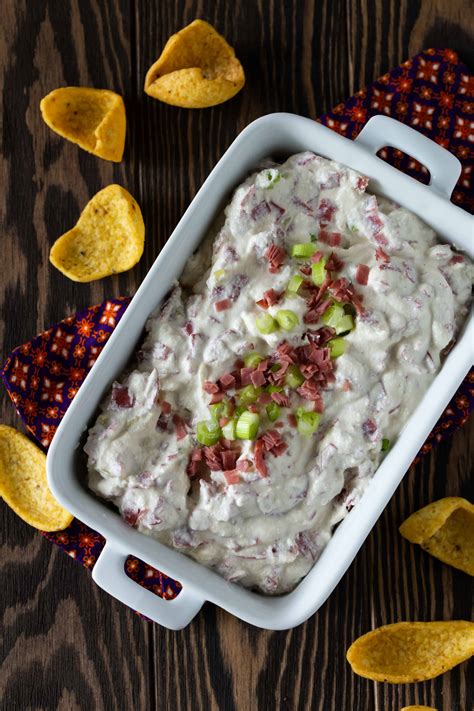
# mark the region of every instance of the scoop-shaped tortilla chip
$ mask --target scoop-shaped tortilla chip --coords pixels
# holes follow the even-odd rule
[[[412,705],[410,706],[404,707],[399,711],[436,711],[438,710],[433,707],[429,707],[424,705]]]
[[[87,204],[75,226],[59,238],[54,244],[50,253],[50,260],[55,267],[72,280],[80,282],[88,282],[128,270],[138,262],[143,253],[145,228],[140,208],[132,196],[121,186],[112,184],[97,193]]]
[[[372,680],[393,683],[409,683],[431,679],[451,669],[455,666],[468,659],[474,654],[474,622],[460,621],[441,621],[437,622],[401,622],[380,627],[360,637],[352,644],[347,653],[347,659],[356,674]]]
[[[126,129],[126,117],[123,99],[120,95],[108,90],[78,87],[63,87],[52,91],[41,100],[40,109],[45,123],[54,131],[87,151],[104,159],[116,162],[121,162],[124,150]]]
[[[411,542],[418,544],[425,550],[443,562],[474,576],[474,505],[465,499],[458,497],[448,497],[432,503],[414,513],[402,523],[399,530],[402,535]]]
[[[147,94],[159,100],[172,105],[187,108],[205,108],[225,102],[237,94],[243,88],[245,81],[244,71],[232,48],[213,26],[202,20],[196,20],[170,37],[160,57],[149,69],[146,76],[144,89]]]
[[[46,471],[46,456],[38,447],[20,432],[9,426],[0,425],[0,495],[4,500],[25,522],[38,529],[45,531],[55,531],[65,529],[74,518],[54,498],[47,484]]]

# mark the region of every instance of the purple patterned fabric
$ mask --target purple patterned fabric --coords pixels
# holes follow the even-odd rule
[[[390,115],[414,127],[454,153],[462,163],[462,173],[452,197],[453,201],[465,209],[474,212],[474,196],[471,183],[474,160],[474,78],[451,49],[429,49],[404,63],[319,119],[321,123],[353,139],[371,116],[378,114]],[[130,302],[130,297],[109,300],[71,316],[13,351],[0,371],[4,383],[18,413],[41,446],[46,450],[68,406]],[[103,537],[76,519],[65,531],[42,534],[87,568],[92,569],[104,545]],[[474,369],[467,376],[418,455],[417,459],[467,421],[474,404]],[[144,587],[166,599],[174,599],[181,589],[180,583],[164,575],[138,559],[129,557],[125,565],[126,573]],[[428,174],[425,168],[412,158],[395,149],[382,149],[381,157],[422,182],[428,182]]]
[[[38,335],[29,342],[15,349],[8,358],[0,372],[14,405],[30,431],[46,451],[66,410],[130,302],[130,297],[108,300],[102,304],[77,313]]]
[[[85,378],[126,309],[130,301],[129,297],[106,300],[101,304],[82,311],[62,321],[13,351],[7,359],[0,373],[12,401],[18,413],[42,448],[46,451],[61,419]],[[65,531],[42,534],[49,540],[55,543],[86,568],[92,569],[105,543],[105,538],[75,518]],[[166,576],[138,559],[129,557],[125,566],[126,573],[140,584],[163,598],[170,599],[176,597],[181,589],[180,583]]]
[[[474,214],[474,193],[472,185],[474,161],[474,77],[460,60],[456,52],[450,49],[428,49],[381,77],[368,87],[359,91],[352,97],[319,119],[323,124],[347,137],[355,138],[370,117],[379,114],[387,115],[409,125],[446,148],[458,158],[462,165],[462,172],[452,196],[453,202]],[[429,183],[429,175],[426,169],[417,161],[398,150],[390,148],[381,150],[379,155],[393,165],[424,183]]]

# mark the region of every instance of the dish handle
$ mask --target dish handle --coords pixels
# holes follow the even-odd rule
[[[184,586],[174,600],[164,600],[141,586],[126,575],[124,567],[128,554],[107,542],[100,555],[92,571],[93,580],[105,591],[128,606],[163,626],[173,630],[183,629],[196,616],[205,601],[193,592],[188,585]]]
[[[398,149],[412,156],[429,170],[431,176],[429,187],[436,192],[449,199],[461,173],[461,163],[454,155],[418,131],[388,116],[376,115],[371,118],[354,140],[373,153],[377,153],[380,149],[387,146]]]

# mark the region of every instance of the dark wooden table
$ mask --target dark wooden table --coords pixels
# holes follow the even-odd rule
[[[315,117],[419,50],[432,46],[450,46],[474,66],[474,10],[469,0],[188,0],[3,0],[0,23],[3,100],[3,137],[1,207],[1,329],[4,353],[67,314],[110,296],[134,292],[204,178],[236,135],[251,120],[271,111],[290,111]],[[379,624],[406,619],[469,618],[471,601],[468,577],[441,564],[402,540],[396,529],[408,512],[445,495],[468,495],[469,433],[467,426],[410,471],[335,593],[314,617],[294,631],[274,633],[255,629],[208,604],[186,630],[173,633],[145,621],[95,587],[88,573],[26,525],[1,503],[1,547],[2,665],[0,691],[4,709],[140,709],[251,711],[255,709],[314,709],[320,711],[396,711],[407,703],[425,703],[446,711],[470,709],[466,664],[432,682],[408,686],[378,685],[353,675],[344,658],[351,640]],[[208,19],[229,39],[246,68],[247,87],[235,100],[216,108],[200,111],[177,110],[146,97],[142,90],[145,73],[170,34],[199,16]],[[67,280],[48,263],[49,245],[72,225],[89,197],[109,182],[119,182],[132,192],[142,207],[147,228],[146,251],[139,265],[127,274],[82,286]],[[125,160],[117,166],[89,155],[53,134],[40,119],[39,100],[52,89],[65,84],[113,88],[125,97],[129,125]],[[19,425],[9,401],[3,397],[2,422]]]

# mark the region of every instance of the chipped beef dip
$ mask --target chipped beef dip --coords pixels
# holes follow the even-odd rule
[[[289,591],[308,573],[331,536],[332,529],[358,501],[383,457],[439,370],[442,352],[452,343],[465,317],[471,292],[472,266],[449,246],[437,242],[433,231],[407,210],[366,192],[367,179],[347,167],[307,152],[253,174],[236,190],[211,248],[208,239],[190,260],[184,274],[164,305],[151,316],[136,368],[114,385],[87,440],[90,489],[115,504],[128,524],[212,568],[227,579],[272,595]]]

